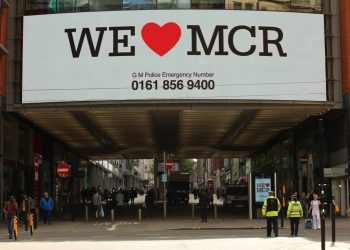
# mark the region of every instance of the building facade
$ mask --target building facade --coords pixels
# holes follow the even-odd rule
[[[15,186],[24,189],[31,188],[32,161],[35,153],[42,155],[43,161],[41,189],[56,190],[57,183],[54,168],[57,163],[63,161],[71,163],[77,180],[61,185],[83,186],[81,179],[87,180],[83,185],[96,185],[101,182],[83,175],[84,171],[106,183],[106,187],[120,186],[129,187],[140,185],[140,180],[150,178],[131,163],[130,159],[143,158],[152,158],[165,148],[190,156],[203,159],[197,162],[197,184],[219,188],[223,180],[232,181],[242,176],[240,159],[249,159],[249,171],[257,175],[278,175],[277,183],[278,189],[287,188],[286,196],[295,191],[307,193],[319,183],[328,183],[343,216],[349,205],[348,161],[350,144],[348,136],[349,124],[349,69],[348,4],[346,0],[277,0],[272,1],[248,0],[207,0],[111,1],[107,0],[73,1],[68,0],[34,1],[17,0],[12,2],[10,10],[6,1],[1,0],[0,68],[5,74],[0,74],[0,86],[6,86],[2,92],[5,99],[4,111],[14,114],[3,114],[3,158],[2,177],[3,192]],[[183,46],[187,51],[187,55],[212,53],[218,55],[245,58],[256,55],[278,58],[277,68],[304,44],[310,49],[318,47],[311,56],[318,56],[317,51],[322,52],[321,67],[316,69],[302,63],[306,56],[298,53],[299,59],[287,70],[275,70],[272,66],[264,68],[264,72],[270,72],[274,77],[267,82],[260,84],[258,93],[248,92],[232,98],[233,89],[226,90],[227,96],[214,97],[207,103],[199,96],[171,96],[165,101],[157,96],[151,96],[146,100],[133,96],[128,99],[103,99],[115,90],[106,84],[101,96],[89,92],[97,89],[103,76],[90,75],[88,80],[79,82],[80,86],[66,86],[60,90],[64,94],[56,95],[53,87],[47,87],[51,79],[63,85],[68,74],[77,82],[76,75],[85,76],[79,69],[89,66],[83,63],[69,64],[74,70],[64,64],[55,64],[45,67],[47,57],[36,58],[35,42],[26,44],[32,34],[41,35],[37,24],[48,32],[55,28],[46,25],[35,16],[48,20],[67,16],[78,19],[66,25],[81,24],[81,15],[89,15],[97,20],[100,11],[109,11],[104,14],[124,25],[122,29],[115,28],[113,23],[105,23],[105,27],[95,27],[81,32],[79,41],[75,28],[67,27],[63,33],[73,58],[79,58],[81,52],[85,62],[99,57],[99,49],[108,59],[102,58],[111,64],[118,55],[127,60],[130,53],[143,53],[137,60],[121,62],[118,66],[122,68],[119,75],[108,77],[119,83],[123,82],[122,72],[134,69],[140,60],[146,65],[152,65],[149,47],[163,59],[165,54],[146,41],[147,47],[129,39],[140,36],[131,26],[128,16],[158,12],[159,15],[167,15],[166,11],[178,10],[189,15],[191,9],[208,10],[198,15],[198,20],[211,16],[210,22],[200,24],[212,28],[211,34],[202,34],[206,31],[185,23],[188,32],[182,36],[195,38],[191,44],[192,50]],[[244,67],[231,61],[223,61],[219,68],[234,70],[238,69],[230,79],[238,85],[257,85],[255,75],[259,67],[253,61],[239,60]],[[102,156],[128,159],[114,170],[97,170],[92,167],[81,166],[81,161]],[[241,18],[242,26],[232,27],[214,27],[212,15],[214,10],[226,15],[230,11]],[[268,37],[270,26],[258,23],[253,16],[266,15],[274,22],[286,21],[285,34],[277,26],[272,29],[276,37]],[[293,40],[293,36],[304,26],[318,32],[315,39],[321,37],[324,44],[313,41]],[[300,86],[289,93],[292,97],[279,96],[276,100],[268,93],[292,85]],[[46,36],[41,47],[50,52],[60,51],[60,45]],[[282,37],[300,44],[286,53]],[[201,58],[198,71],[205,69],[209,72],[206,58]],[[98,70],[107,74],[115,69],[107,63]],[[305,23],[296,27],[292,25],[296,17],[305,18]],[[288,79],[279,78],[278,71],[289,71]],[[135,91],[142,87],[138,81],[133,81],[131,86]],[[170,131],[183,128],[184,133],[177,137]],[[192,58],[182,57],[180,65],[186,65]],[[42,63],[31,67],[31,59],[40,61],[44,58]],[[96,86],[84,89],[85,83],[95,82]],[[250,19],[255,22],[256,26],[242,25]],[[35,80],[30,74],[36,68],[43,73],[34,74]],[[326,79],[311,78],[317,72]],[[188,134],[198,135],[194,144]],[[248,41],[250,47],[242,46],[239,41]],[[216,164],[215,158],[229,159]],[[213,126],[217,120],[227,125]],[[160,68],[168,63],[159,62],[156,66]],[[168,147],[167,142],[174,142],[178,145]],[[239,78],[240,72],[252,72]],[[110,44],[106,47],[103,39],[108,39]],[[136,78],[143,70],[135,70]],[[300,72],[300,64],[307,69]],[[176,88],[180,88],[182,83],[177,82]],[[308,87],[315,83],[315,90]],[[165,18],[159,18],[159,22],[164,22]],[[84,36],[88,40],[83,46]],[[213,45],[222,41],[224,45]],[[159,129],[163,125],[170,129]],[[170,12],[175,18],[178,13]],[[322,87],[319,94],[317,85]],[[145,41],[147,35],[141,35]]]

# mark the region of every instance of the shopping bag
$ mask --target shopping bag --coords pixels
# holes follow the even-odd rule
[[[102,207],[101,206],[99,213],[99,217],[102,218],[104,217],[104,211]]]
[[[308,218],[306,219],[305,220],[305,229],[312,229],[312,219]]]

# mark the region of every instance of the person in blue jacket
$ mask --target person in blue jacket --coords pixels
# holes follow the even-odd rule
[[[48,194],[48,192],[44,192],[42,197],[40,201],[40,206],[42,209],[44,213],[44,224],[49,223],[47,224],[51,225],[51,213],[54,207],[53,201],[51,197]]]

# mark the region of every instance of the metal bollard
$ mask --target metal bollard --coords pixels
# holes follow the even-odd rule
[[[138,221],[141,222],[142,218],[142,210],[140,209],[138,209]]]
[[[111,209],[111,221],[114,222],[114,209]]]
[[[88,216],[89,218],[88,213],[88,205],[85,205],[85,218],[87,222],[89,220]]]
[[[18,238],[18,220],[17,216],[14,216],[13,219],[13,232],[15,240],[19,239]]]
[[[34,227],[34,215],[33,213],[29,213],[28,223],[29,225],[31,237],[33,235]]]
[[[218,206],[214,205],[214,218],[217,219],[217,207]]]

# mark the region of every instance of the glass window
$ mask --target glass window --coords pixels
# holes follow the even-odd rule
[[[254,9],[254,5],[250,3],[246,3],[245,5],[245,9],[248,10],[253,10]]]
[[[224,9],[225,7],[225,0],[193,0],[192,3],[192,8],[195,9]]]
[[[241,10],[242,8],[242,3],[238,2],[233,2],[233,9],[237,10]]]

